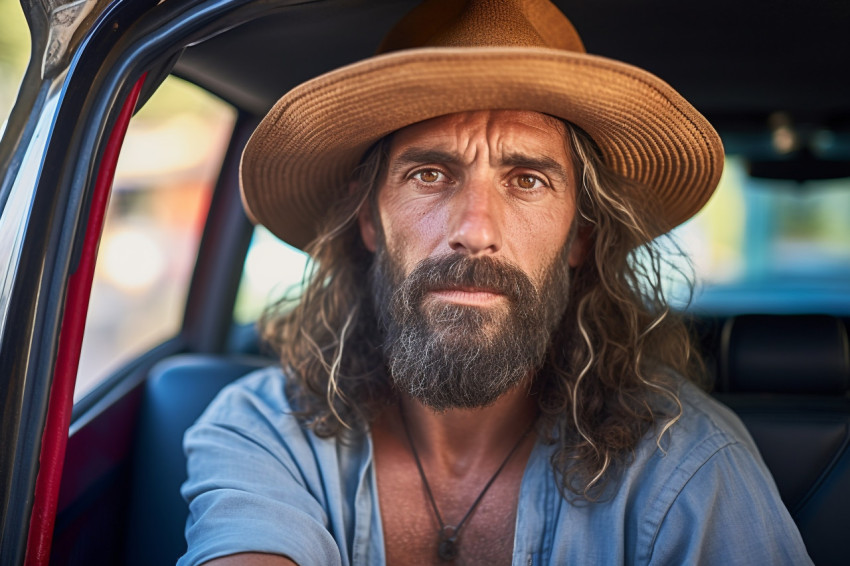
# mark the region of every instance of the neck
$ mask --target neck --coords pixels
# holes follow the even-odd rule
[[[473,409],[455,409],[442,412],[436,412],[408,396],[402,395],[400,404],[411,435],[422,460],[450,475],[461,477],[476,467],[491,468],[498,465],[507,453],[526,431],[536,417],[538,412],[536,400],[529,394],[529,379],[521,385],[506,393],[491,406]],[[405,434],[397,407],[386,418],[388,425],[393,427],[402,440]]]

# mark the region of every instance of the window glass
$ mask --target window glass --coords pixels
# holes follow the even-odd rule
[[[746,175],[746,161],[730,155],[717,193],[705,208],[691,220],[674,231],[674,238],[691,257],[697,282],[691,308],[697,311],[721,314],[744,312],[774,313],[815,312],[850,314],[850,179],[798,182],[755,178]],[[674,296],[683,297],[679,289],[674,291]]]
[[[170,76],[131,121],[119,159],[99,249],[75,393],[76,401],[111,372],[148,349],[176,335],[182,323],[187,290],[212,190],[235,119],[235,113],[231,107],[198,88]]]
[[[282,242],[261,225],[255,229],[246,259],[237,297],[233,320],[240,325],[254,322],[266,306],[286,296],[297,297],[309,260],[307,254]]]

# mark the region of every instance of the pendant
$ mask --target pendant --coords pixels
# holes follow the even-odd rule
[[[439,533],[439,543],[437,551],[439,559],[445,562],[449,562],[454,561],[458,554],[457,534],[454,527],[450,526],[444,526]]]

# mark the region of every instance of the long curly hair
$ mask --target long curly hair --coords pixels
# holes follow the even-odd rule
[[[554,332],[546,362],[537,375],[534,389],[541,415],[538,430],[547,442],[558,444],[551,460],[564,496],[569,492],[588,499],[596,499],[632,456],[639,441],[653,428],[660,448],[664,432],[682,415],[673,374],[701,379],[701,358],[695,354],[691,335],[681,316],[670,308],[661,283],[672,272],[681,272],[681,262],[667,259],[676,247],[652,238],[669,228],[661,224],[649,191],[608,168],[590,136],[567,122],[567,141],[578,179],[578,230],[589,235],[589,248],[583,262],[572,273],[569,305],[558,329]],[[287,378],[287,392],[303,423],[321,437],[345,436],[346,431],[364,430],[383,408],[397,400],[386,372],[368,279],[372,256],[360,239],[357,217],[363,207],[376,207],[377,189],[385,172],[391,136],[372,146],[354,173],[351,190],[332,208],[318,237],[306,249],[312,260],[299,291],[269,307],[260,320],[261,336],[279,353]]]

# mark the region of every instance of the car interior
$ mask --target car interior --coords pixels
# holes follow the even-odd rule
[[[126,47],[151,41],[139,107],[152,96],[167,74],[192,84],[223,102],[234,115],[222,156],[210,165],[217,171],[204,217],[198,221],[200,239],[183,294],[179,327],[167,338],[112,367],[74,403],[52,543],[50,564],[173,564],[185,550],[183,531],[188,510],[178,491],[186,475],[181,436],[223,386],[254,369],[276,363],[251,321],[237,320],[234,314],[251,248],[260,237],[242,211],[238,178],[240,152],[258,121],[284,92],[309,78],[373,54],[385,32],[417,2],[410,0],[367,1],[324,0],[300,2],[194,2],[181,9],[166,2],[139,16],[138,35]],[[778,181],[793,198],[804,198],[816,183],[835,183],[845,209],[832,211],[840,245],[850,214],[850,73],[846,72],[850,54],[850,3],[827,0],[743,3],[730,0],[700,3],[653,0],[638,3],[627,0],[556,1],[578,30],[589,52],[642,66],[667,81],[708,118],[721,135],[735,171],[756,183]],[[784,271],[767,271],[743,284],[720,285],[695,298],[685,312],[705,357],[713,394],[741,417],[757,444],[816,565],[846,564],[850,556],[850,361],[850,243],[845,239],[826,283],[799,285]]]

